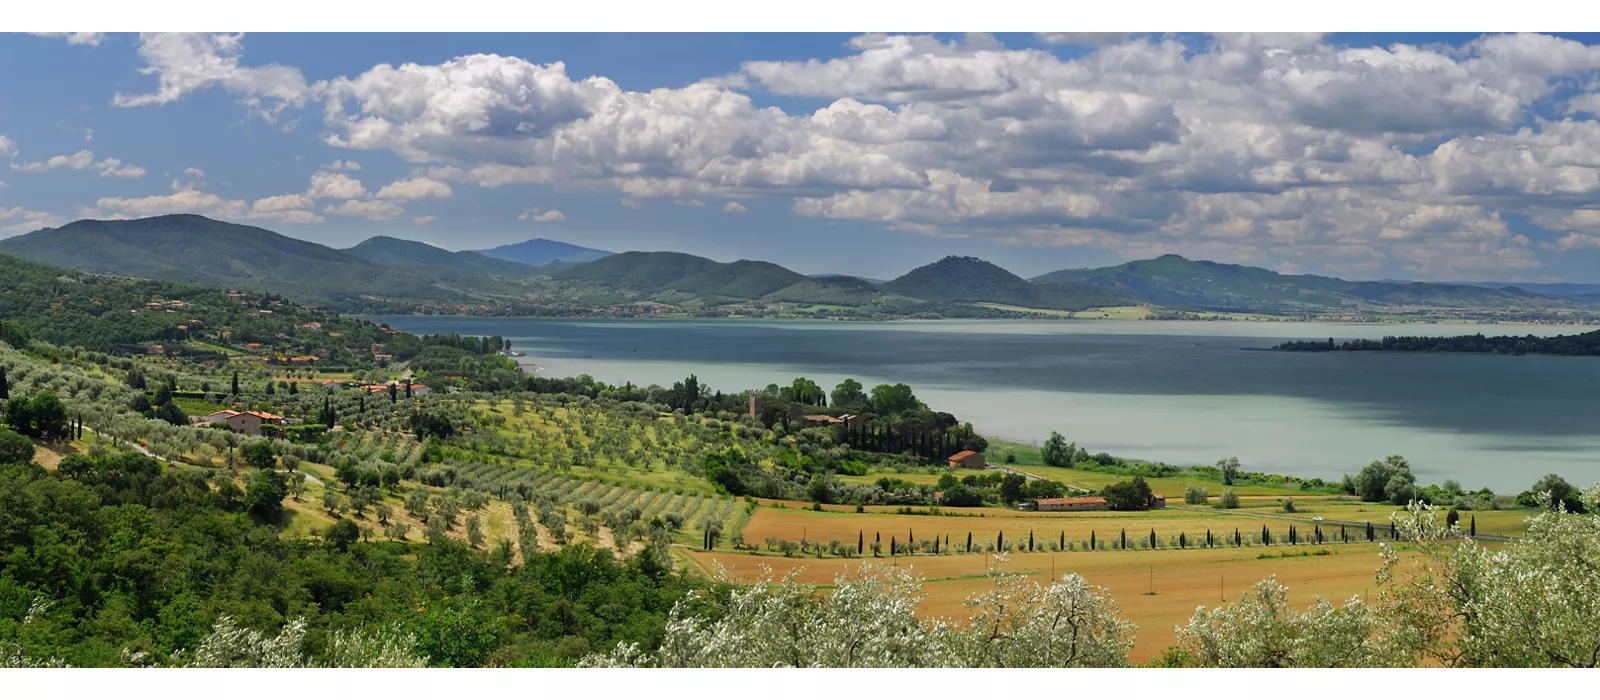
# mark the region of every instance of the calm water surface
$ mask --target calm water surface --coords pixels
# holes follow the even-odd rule
[[[956,414],[990,436],[1037,443],[1055,429],[1091,450],[1176,463],[1207,463],[1235,454],[1247,468],[1334,479],[1386,454],[1405,454],[1424,483],[1456,478],[1470,487],[1523,490],[1540,475],[1554,471],[1581,485],[1600,481],[1600,358],[1352,353],[1285,353],[1256,351],[1287,339],[1378,338],[1387,335],[1529,334],[1546,335],[1582,332],[1593,328],[1518,325],[1084,321],[973,321],[862,323],[645,320],[559,320],[444,317],[374,317],[411,332],[503,336],[529,355],[521,360],[543,376],[591,375],[608,383],[669,384],[693,373],[713,388],[731,392],[807,376],[827,388],[850,376],[867,384],[905,382],[931,407]]]

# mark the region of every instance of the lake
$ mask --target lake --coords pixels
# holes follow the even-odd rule
[[[1287,339],[1375,339],[1387,335],[1553,335],[1591,331],[1588,327],[1444,324],[1331,324],[1280,322],[1024,321],[935,321],[867,323],[668,320],[561,320],[455,317],[374,317],[378,321],[419,334],[501,335],[528,355],[520,360],[543,376],[590,375],[607,383],[670,384],[694,372],[703,384],[729,393],[806,376],[828,390],[848,376],[867,384],[905,382],[933,409],[951,412],[993,438],[1039,443],[1054,429],[1090,450],[1179,464],[1210,463],[1232,454],[1246,469],[1334,479],[1390,454],[1405,455],[1424,484],[1455,477],[1467,487],[1519,492],[1545,473],[1559,473],[1580,487],[1600,481],[1600,357],[1433,355],[1362,353],[1287,353],[1258,351]]]

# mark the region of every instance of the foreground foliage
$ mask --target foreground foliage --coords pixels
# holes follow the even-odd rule
[[[824,596],[797,581],[798,569],[775,581],[768,572],[758,581],[709,601],[694,593],[674,610],[663,642],[655,652],[644,652],[635,644],[621,644],[612,654],[591,656],[582,665],[597,667],[1026,667],[1124,667],[1133,642],[1133,625],[1119,618],[1119,610],[1102,588],[1090,586],[1074,573],[1047,587],[1017,575],[995,574],[993,591],[970,597],[965,604],[972,612],[965,624],[919,620],[913,613],[922,599],[921,582],[910,571],[866,563],[837,577],[832,592]]]

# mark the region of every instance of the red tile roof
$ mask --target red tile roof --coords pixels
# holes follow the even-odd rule
[[[963,460],[977,454],[976,452],[969,450],[964,450],[953,455],[948,459],[953,461],[958,460]]]

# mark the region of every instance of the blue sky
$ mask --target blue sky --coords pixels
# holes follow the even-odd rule
[[[890,277],[948,254],[977,255],[1025,275],[1175,252],[1193,257],[1360,278],[1600,281],[1600,45],[1585,35],[1041,36],[368,34],[145,35],[0,37],[0,63],[30,66],[0,84],[0,236],[76,220],[194,211],[342,248],[379,233],[469,250],[541,236],[609,250],[678,250],[719,259],[766,259],[805,272]]]

